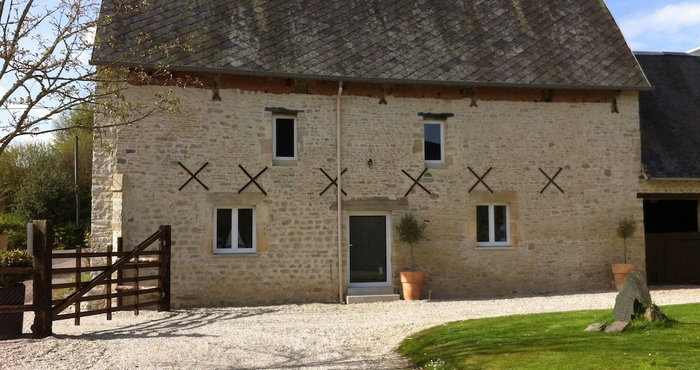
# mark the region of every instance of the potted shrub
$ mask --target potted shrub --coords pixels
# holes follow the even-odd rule
[[[415,272],[415,266],[414,253],[413,249],[414,245],[424,238],[424,232],[426,225],[418,222],[413,214],[409,212],[402,217],[400,223],[397,227],[399,235],[399,239],[402,243],[406,243],[410,245],[410,249],[411,271],[400,272],[403,294],[405,300],[415,300],[419,299],[424,276],[422,272]]]
[[[618,287],[622,284],[627,276],[635,269],[635,265],[627,262],[627,257],[626,240],[632,236],[636,230],[636,220],[626,217],[619,221],[616,232],[618,237],[623,238],[623,254],[624,258],[623,263],[614,263],[611,265],[614,278],[615,286]]]
[[[0,274],[0,306],[7,305],[23,305],[25,300],[25,286],[22,282],[32,277],[31,273],[27,274],[12,274]],[[16,313],[6,313],[0,314],[0,339],[7,339],[19,337],[22,333],[23,317],[23,311]],[[0,252],[0,268],[21,268],[32,267],[32,258],[25,250],[5,250]]]

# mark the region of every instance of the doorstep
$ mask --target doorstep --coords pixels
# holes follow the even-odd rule
[[[347,304],[360,303],[382,302],[395,301],[399,300],[399,294],[387,294],[385,295],[365,295],[347,296],[346,299]]]
[[[392,286],[387,286],[383,287],[370,287],[356,288],[352,287],[348,288],[346,299],[346,304],[359,303],[383,302],[399,300],[399,295],[394,293],[394,290]]]

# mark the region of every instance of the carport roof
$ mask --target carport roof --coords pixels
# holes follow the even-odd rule
[[[639,98],[643,172],[650,179],[700,179],[700,56],[686,53],[636,53],[636,57],[649,81],[656,90],[640,92]]]

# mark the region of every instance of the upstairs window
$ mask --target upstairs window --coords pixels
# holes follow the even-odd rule
[[[507,205],[501,204],[492,204],[488,205],[476,205],[477,226],[476,230],[477,234],[477,247],[482,246],[490,246],[495,247],[506,246],[510,246],[509,237],[510,233],[509,224],[509,210]]]
[[[444,122],[424,122],[424,158],[426,163],[444,163],[445,154],[444,135]]]
[[[297,160],[298,156],[297,149],[297,121],[295,116],[273,116],[273,160]]]
[[[216,208],[215,221],[216,228],[215,232],[214,253],[255,253],[256,249],[255,242],[256,238],[255,225],[255,213],[253,208]]]

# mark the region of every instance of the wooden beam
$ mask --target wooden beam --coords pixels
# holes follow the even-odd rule
[[[641,199],[656,200],[700,200],[700,193],[637,193],[637,198]]]

